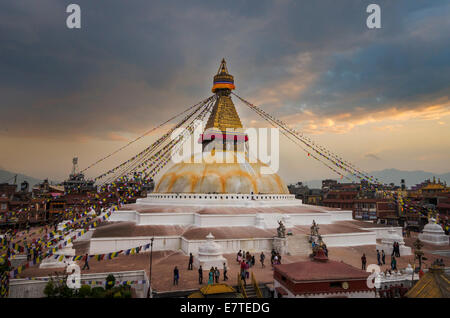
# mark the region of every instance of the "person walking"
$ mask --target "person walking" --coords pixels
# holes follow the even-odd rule
[[[238,251],[236,260],[239,264],[240,263],[242,259],[242,254],[240,249],[239,252]]]
[[[199,281],[200,286],[203,282],[203,270],[201,265],[200,265],[198,270],[199,280]]]
[[[88,270],[90,270],[89,263],[88,264],[89,256],[86,252],[85,258],[85,262],[84,265],[82,269],[83,270],[87,267]]]
[[[367,260],[365,254],[365,252],[361,258],[362,266],[362,270],[366,270],[366,266]]]
[[[382,265],[381,260],[381,256],[379,250],[377,250],[377,260],[378,264],[376,265],[380,265],[378,266]]]
[[[245,287],[246,285],[246,277],[245,264],[244,266],[244,268],[241,267],[241,279],[243,280],[244,284]],[[246,263],[244,262],[241,263],[244,264]]]
[[[228,280],[227,273],[227,268],[226,263],[223,263],[223,276],[224,276],[223,280],[226,281]]]
[[[177,267],[176,265],[173,271],[173,285],[178,285],[179,279],[179,271]]]
[[[250,265],[249,267],[249,262],[246,262],[245,265],[245,275],[247,280],[249,277],[249,271]]]
[[[400,246],[398,242],[396,244],[396,249],[397,253],[396,257],[400,257]]]
[[[265,257],[264,253],[262,251],[260,255],[260,261],[263,269],[265,267],[264,263]]]
[[[189,258],[188,270],[193,270],[193,256],[191,252]]]
[[[215,282],[218,283],[219,283],[220,273],[220,272],[216,266],[215,268],[215,272],[214,270],[215,278]]]
[[[392,256],[391,259],[391,269],[393,270],[397,270],[397,269],[396,262],[397,264],[395,256]]]
[[[273,265],[277,265],[278,263],[278,256],[276,255],[274,256]]]
[[[383,249],[381,254],[382,258],[382,264],[385,265],[385,253]]]
[[[208,285],[210,285],[214,284],[214,269],[212,266],[209,272],[208,283]]]

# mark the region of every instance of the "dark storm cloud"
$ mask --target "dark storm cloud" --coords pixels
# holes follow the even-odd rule
[[[5,1],[0,4],[0,87],[1,101],[0,134],[56,136],[76,136],[108,138],[112,132],[141,132],[210,94],[211,78],[221,58],[226,56],[240,93],[244,96],[256,93],[272,95],[284,105],[280,114],[292,114],[307,109],[319,114],[332,115],[356,110],[369,111],[399,104],[406,108],[425,99],[442,96],[449,87],[449,5],[444,1],[378,1],[382,8],[382,30],[368,30],[365,25],[367,1],[97,1],[75,1],[82,7],[82,30],[68,30],[65,26],[65,7],[74,1],[26,1]],[[280,90],[270,93],[273,87],[285,87],[294,93],[290,95]]]

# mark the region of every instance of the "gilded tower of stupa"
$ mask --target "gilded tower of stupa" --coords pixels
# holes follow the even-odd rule
[[[289,194],[288,190],[285,184],[277,174],[261,174],[261,168],[268,166],[258,160],[254,163],[250,162],[244,150],[248,138],[245,133],[240,119],[230,95],[232,90],[235,89],[234,78],[228,71],[225,59],[223,59],[218,71],[213,80],[212,92],[216,94],[216,101],[210,116],[207,121],[205,129],[199,141],[203,144],[203,153],[193,155],[189,161],[176,164],[169,169],[160,179],[155,191],[161,193],[231,193],[242,194],[246,193],[263,194]],[[220,151],[223,156],[221,161],[216,160],[215,151]],[[213,150],[209,150],[207,146],[214,142]],[[197,160],[200,154],[203,160]]]

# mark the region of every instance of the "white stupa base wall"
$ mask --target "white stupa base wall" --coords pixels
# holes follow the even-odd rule
[[[230,226],[253,226],[261,228],[276,228],[279,226],[278,221],[284,219],[288,219],[289,227],[299,225],[311,225],[313,220],[319,224],[331,224],[337,221],[352,221],[352,211],[330,211],[319,213],[302,213],[282,214],[278,213],[234,214],[202,214],[190,212],[176,212],[170,213],[166,212],[156,213],[141,213],[136,211],[126,210],[121,210],[112,214],[109,220],[111,222],[127,221],[134,222],[138,225],[193,225],[199,227],[220,227],[225,225]],[[378,230],[383,233],[383,228]]]
[[[39,268],[45,269],[46,268],[64,268],[73,263],[72,259],[68,258],[68,259],[64,258],[64,259],[60,261],[52,255],[44,259],[40,265]],[[56,252],[57,255],[71,256],[72,257],[76,255],[72,243],[68,244],[65,248],[61,249]]]
[[[376,249],[380,251],[380,254],[383,249],[384,251],[387,256],[392,254],[393,248],[393,246],[389,244],[377,244]],[[412,251],[410,247],[404,245],[400,245],[400,256],[406,256],[413,255]]]
[[[274,246],[274,238],[234,238],[232,239],[216,239],[215,242],[219,244],[223,253],[227,254],[234,253],[240,250],[250,251],[251,253],[270,252]],[[100,238],[95,238],[91,239],[89,254],[100,254],[113,252],[123,250],[150,243],[152,236],[142,237]],[[376,232],[364,232],[329,234],[321,235],[328,247],[339,247],[369,245],[376,245]],[[205,242],[205,240],[188,240],[183,237],[177,236],[162,236],[158,237],[154,237],[153,251],[162,251],[167,250],[180,251],[187,255],[192,254],[197,256],[199,246]]]
[[[430,223],[426,224],[421,234],[419,234],[419,239],[424,242],[434,245],[439,246],[445,246],[449,244],[449,236],[445,234],[444,230],[442,228],[439,224],[436,224],[434,219],[430,219]]]
[[[427,233],[421,233],[423,234],[419,234],[419,239],[424,242],[430,244],[438,246],[444,246],[449,245],[449,237],[446,235],[438,235]]]
[[[223,263],[227,264],[227,260],[222,256],[219,256],[215,257],[194,257],[194,259],[193,266],[198,269],[201,264],[203,271],[208,271],[212,267],[216,267],[221,270],[223,269]]]

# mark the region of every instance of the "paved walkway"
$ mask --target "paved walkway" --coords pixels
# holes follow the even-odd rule
[[[198,272],[196,268],[193,270],[187,270],[189,257],[180,252],[170,251],[154,252],[153,257],[152,273],[153,287],[159,292],[196,289],[202,286],[198,284]],[[92,273],[137,270],[145,270],[149,276],[150,256],[148,252],[134,255],[121,255],[112,260],[105,260],[101,261],[89,260],[90,270],[83,270],[82,273]],[[361,267],[361,257],[364,252],[367,258],[367,265],[377,263],[375,245],[365,245],[367,246],[345,247],[329,247],[329,254],[330,259],[344,262],[359,268]],[[262,268],[260,262],[250,269],[254,274],[258,282],[269,283],[273,282],[273,271],[270,264],[270,254],[266,254],[266,267]],[[237,285],[237,275],[240,271],[235,254],[225,254],[224,256],[228,261],[228,284]],[[26,270],[19,276],[24,277],[41,277],[63,271],[63,269],[39,269],[37,266]],[[446,257],[430,253],[438,249],[446,249],[444,248],[436,248],[426,244],[423,249],[428,260],[423,263],[426,268],[437,258],[443,258],[445,264],[450,265],[450,257]],[[300,261],[309,261],[308,257],[304,256],[294,256],[284,255],[282,258],[282,263],[288,263]],[[413,263],[413,255],[397,258],[397,268],[405,268],[408,263]],[[173,268],[178,265],[180,275],[179,286],[173,286]],[[386,255],[386,265],[382,266],[382,270],[390,268],[390,255]],[[418,234],[412,233],[413,237],[405,240],[409,246],[415,239]],[[208,278],[207,276],[209,269],[204,268],[203,280],[206,285]],[[219,268],[221,275],[220,283],[223,281],[223,269]],[[84,263],[82,260],[77,263],[82,267]],[[255,257],[258,263],[259,257],[259,253]]]

